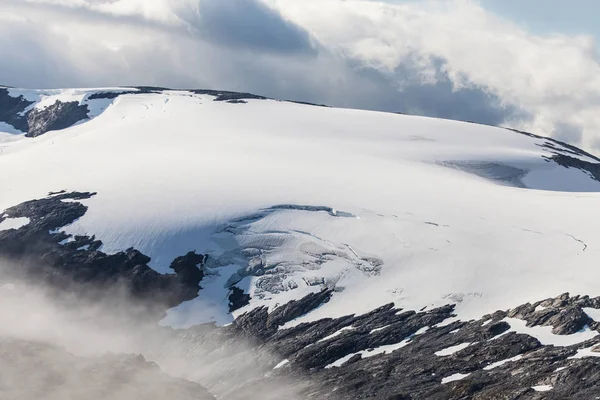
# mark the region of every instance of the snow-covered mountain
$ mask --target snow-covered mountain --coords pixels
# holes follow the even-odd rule
[[[267,336],[279,335],[352,315],[379,315],[379,324],[370,325],[374,333],[398,322],[384,307],[392,302],[394,310],[417,311],[421,322],[371,355],[366,352],[374,343],[350,346],[343,356],[312,367],[330,371],[349,361],[404,348],[417,335],[462,321],[477,320],[498,310],[519,310],[493,321],[509,326],[501,332],[523,332],[545,344],[575,345],[595,338],[593,311],[579,328],[561,333],[580,335],[561,343],[559,334],[524,326],[531,316],[555,303],[525,312],[518,306],[569,293],[573,295],[600,296],[598,260],[600,252],[594,240],[600,233],[596,219],[600,194],[600,159],[559,141],[507,129],[454,121],[299,104],[228,92],[175,90],[145,87],[74,90],[24,90],[0,87],[0,211],[0,255],[16,258],[25,254],[23,240],[44,244],[43,251],[29,247],[30,256],[51,259],[51,268],[80,263],[124,273],[113,265],[147,265],[144,275],[162,283],[150,287],[172,290],[171,267],[184,281],[166,303],[169,308],[160,325],[184,329],[207,323],[223,326],[254,320],[259,310],[268,310],[269,315],[282,315]],[[567,296],[557,307],[595,308],[594,304]],[[330,335],[313,336],[313,344],[346,335],[337,329]],[[459,381],[470,374],[455,373],[439,384]],[[472,341],[443,353],[442,357],[467,348]],[[277,359],[279,371],[290,361]],[[78,276],[87,282],[97,273]],[[341,327],[351,332],[354,322]]]

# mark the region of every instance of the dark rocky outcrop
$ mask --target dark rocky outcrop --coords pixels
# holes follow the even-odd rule
[[[588,173],[591,177],[600,182],[600,158],[597,157],[577,147],[561,141],[510,128],[509,130],[537,139],[543,140],[545,142],[536,144],[553,154],[545,158],[547,161],[554,162],[566,168],[576,168]],[[581,158],[587,158],[593,161],[582,160]]]
[[[574,168],[579,169],[586,172],[596,180],[600,182],[600,161],[594,163],[577,158],[564,154],[557,153],[549,158],[549,159],[564,167],[569,168]]]
[[[232,312],[241,308],[249,304],[251,298],[249,294],[244,293],[244,291],[236,286],[232,286],[229,296],[229,311]]]
[[[13,97],[9,95],[9,91],[5,88],[0,88],[0,122],[4,122],[23,132],[27,132],[28,128],[28,125],[26,117],[23,113],[33,102],[26,100],[23,96]]]
[[[86,213],[87,207],[75,200],[83,200],[92,197],[94,193],[82,193],[76,192],[58,194],[42,199],[29,201],[8,209],[0,217],[0,222],[7,218],[28,218],[31,222],[20,228],[0,232],[0,257],[19,265],[19,269],[9,272],[22,278],[34,279],[61,289],[69,288],[85,294],[93,293],[86,289],[89,285],[99,290],[118,285],[123,287],[135,298],[145,301],[163,310],[196,297],[199,289],[199,283],[204,276],[201,267],[206,262],[206,256],[191,252],[174,260],[170,267],[176,273],[164,275],[155,271],[148,266],[149,258],[135,249],[131,249],[111,255],[99,251],[103,243],[94,237],[82,236],[70,237],[58,229],[75,221]]]
[[[559,347],[541,344],[535,337],[514,331],[504,319],[511,315],[520,315],[527,305],[485,316],[481,319],[439,324],[453,316],[453,306],[446,306],[425,312],[401,311],[390,304],[363,315],[350,315],[339,318],[327,318],[286,328],[281,327],[292,317],[319,304],[312,294],[289,305],[281,305],[270,312],[264,308],[256,309],[241,316],[231,325],[222,328],[196,327],[176,334],[195,344],[195,349],[218,364],[224,359],[254,358],[255,379],[234,383],[236,390],[228,393],[227,399],[244,399],[243,393],[252,392],[269,383],[275,385],[283,378],[294,384],[301,398],[340,399],[584,399],[600,397],[600,388],[595,383],[600,373],[600,358],[572,358],[579,350],[600,344],[599,337],[571,346]],[[600,299],[564,296],[543,301],[561,309],[595,305]],[[557,331],[568,332],[570,318],[557,320]],[[533,387],[549,385],[551,390],[539,393]],[[251,350],[237,345],[241,340],[254,346]],[[298,311],[291,314],[289,306]],[[220,349],[217,356],[213,348]],[[455,376],[456,380],[446,379]]]
[[[234,101],[238,101],[252,99],[257,99],[262,100],[267,99],[266,97],[252,94],[250,93],[242,93],[226,91],[196,89],[191,90],[192,93],[202,95],[209,95],[215,97],[214,101],[225,101],[229,102]]]
[[[65,102],[57,101],[52,105],[42,109],[34,109],[29,112],[27,116],[27,121],[28,127],[26,136],[31,137],[36,137],[53,130],[59,130],[67,128],[79,122],[88,118],[89,109],[87,105],[80,105],[79,102]]]
[[[27,100],[22,96],[14,97],[10,96],[8,90],[4,88],[0,88],[0,122],[4,122],[12,126],[19,131],[25,132],[27,137],[37,137],[49,131],[64,129],[71,126],[80,121],[87,119],[89,111],[87,105],[81,105],[77,102],[63,102],[57,101],[54,104],[43,109],[32,109],[26,112],[27,108],[34,103]]]
[[[310,383],[303,388],[305,398],[334,399],[369,398],[378,399],[585,399],[600,396],[600,388],[592,382],[600,375],[600,358],[572,358],[580,348],[588,348],[600,342],[598,337],[573,346],[559,347],[544,345],[530,335],[513,332],[504,317],[532,317],[531,305],[523,305],[507,312],[498,312],[476,321],[454,322],[443,327],[436,324],[452,316],[453,306],[448,306],[426,312],[400,312],[391,304],[364,315],[321,320],[275,331],[269,336],[260,328],[257,348],[278,356],[268,364],[272,367],[283,359],[290,360],[285,366],[273,371],[271,379],[281,376],[292,377],[300,382],[310,375]],[[565,295],[543,301],[557,310],[554,331],[559,334],[567,334],[576,328],[573,323],[581,313],[581,307],[597,305],[600,299]],[[257,326],[267,326],[271,316],[264,309],[241,316],[228,330],[236,330],[245,336]],[[374,349],[403,342],[403,346],[391,347],[386,353],[378,354]],[[435,354],[461,344],[470,344],[455,352]],[[553,388],[547,392],[536,392],[533,386],[549,385]],[[466,375],[461,379],[442,383],[443,379],[457,374]],[[345,357],[346,362],[336,367],[331,367],[332,363]]]

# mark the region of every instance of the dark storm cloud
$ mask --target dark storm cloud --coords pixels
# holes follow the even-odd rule
[[[502,125],[506,120],[523,119],[529,119],[530,115],[526,111],[515,106],[503,104],[500,98],[492,94],[484,88],[475,86],[455,87],[445,71],[443,60],[435,60],[433,64],[435,80],[431,81],[423,80],[419,75],[421,71],[418,64],[407,58],[403,64],[395,69],[394,74],[386,74],[372,68],[362,68],[355,62],[349,62],[356,74],[355,81],[357,85],[357,107],[369,109],[474,122],[490,125]],[[366,95],[360,97],[360,91]]]
[[[307,31],[295,24],[284,19],[281,14],[256,0],[217,1],[211,0],[200,0],[200,11],[196,21],[190,20],[190,15],[180,16],[197,27],[204,39],[212,41],[216,44],[228,46],[246,50],[281,53],[295,53],[314,52],[313,44]]]

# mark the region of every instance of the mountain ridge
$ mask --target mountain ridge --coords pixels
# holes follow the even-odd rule
[[[582,376],[592,382],[600,371],[597,357],[599,308],[597,228],[593,222],[600,190],[598,158],[570,145],[539,136],[487,126],[402,115],[322,107],[276,101],[252,95],[213,91],[160,91],[146,87],[127,94],[125,88],[20,93],[5,91],[23,109],[12,116],[37,109],[45,122],[61,121],[62,103],[88,108],[88,120],[31,139],[0,126],[0,180],[0,255],[15,272],[3,277],[6,286],[23,277],[88,300],[119,288],[135,299],[135,309],[152,318],[157,330],[168,336],[156,347],[137,350],[174,374],[199,382],[220,398],[237,398],[247,391],[289,380],[300,398],[496,398],[501,392],[516,398],[580,398],[597,393],[595,387],[576,384]],[[171,339],[191,352],[185,372],[168,355]],[[215,370],[190,372],[205,361]],[[256,363],[256,371],[241,367]]]

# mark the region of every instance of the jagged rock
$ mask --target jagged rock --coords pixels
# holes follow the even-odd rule
[[[161,309],[174,306],[196,297],[199,289],[199,282],[204,276],[201,267],[208,257],[191,252],[175,259],[171,266],[175,273],[163,275],[153,270],[147,265],[151,259],[133,248],[125,251],[109,255],[98,250],[103,243],[93,237],[79,236],[72,238],[58,230],[84,215],[88,208],[77,201],[66,202],[62,200],[81,200],[91,198],[95,193],[62,193],[43,199],[29,201],[5,210],[4,216],[0,216],[0,222],[7,218],[28,218],[30,223],[16,230],[0,231],[0,256],[11,260],[21,268],[9,272],[22,278],[41,280],[55,288],[76,290],[83,295],[96,292],[83,289],[89,286],[99,289],[124,285],[131,295]],[[68,239],[73,241],[64,244]]]
[[[9,95],[9,90],[0,87],[0,122],[4,122],[23,132],[27,132],[28,127],[26,117],[22,113],[34,102],[27,101],[23,96],[13,97]]]
[[[249,294],[244,293],[244,291],[236,286],[232,286],[231,291],[229,297],[229,312],[232,312],[241,308],[249,304],[251,298]]]
[[[207,255],[199,255],[194,252],[190,252],[183,256],[178,257],[171,263],[170,268],[174,270],[177,275],[180,276],[183,282],[191,286],[198,286],[204,275],[203,271],[198,266],[204,265],[207,259]]]
[[[64,129],[69,127],[80,121],[87,119],[89,110],[87,105],[81,105],[77,102],[65,102],[57,101],[52,105],[42,109],[34,109],[29,112],[27,118],[28,128],[26,136],[31,137],[36,137],[42,135],[48,131]]]
[[[587,325],[594,324],[591,319],[582,309],[582,307],[593,307],[598,305],[597,300],[586,297],[581,298],[578,296],[570,297],[567,292],[554,299],[549,299],[532,304],[528,303],[508,311],[507,316],[513,318],[518,318],[527,321],[527,326],[553,326],[552,332],[556,334],[572,334],[580,331]]]

